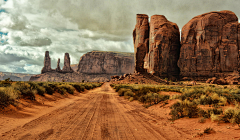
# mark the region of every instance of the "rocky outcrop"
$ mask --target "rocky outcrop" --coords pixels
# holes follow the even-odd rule
[[[178,57],[179,59],[180,45],[180,35],[178,25],[167,20],[165,16],[161,15],[153,15],[152,17],[151,15],[150,28],[149,51],[149,60],[148,72],[155,75],[162,77],[169,77],[173,76],[177,77],[179,74],[179,69],[177,65]]]
[[[134,56],[132,53],[114,52],[93,51],[92,51],[85,54],[81,57],[78,65],[78,69],[77,71],[78,73],[89,74],[100,74],[117,75],[121,75],[127,73],[133,73],[134,71]]]
[[[64,65],[62,71],[64,73],[72,73],[73,71],[70,65],[70,60],[69,53],[65,53],[64,61]]]
[[[42,68],[41,73],[44,73],[52,71],[51,66],[51,59],[49,55],[49,51],[47,51],[45,52],[44,63],[44,67]]]
[[[133,31],[134,52],[135,68],[134,72],[145,72],[146,70],[144,68],[144,59],[147,53],[148,53],[149,35],[149,27],[148,16],[144,14],[137,14],[136,23],[137,21],[137,23],[134,30]]]
[[[180,45],[180,35],[178,25],[167,20],[165,16],[161,15],[155,15],[151,16],[150,27],[148,21],[148,16],[143,14],[137,14],[137,23],[133,32],[134,49],[135,55],[135,73],[142,73],[147,72],[160,77],[166,77],[170,78],[174,77],[178,77],[180,71],[177,65],[178,57],[179,59]]]
[[[62,72],[61,68],[60,67],[60,58],[58,58],[57,66],[56,71],[57,72]]]
[[[229,11],[221,11],[219,12],[213,12],[207,13],[197,16],[192,19],[182,28],[181,41],[181,46],[180,57],[178,63],[179,68],[180,66],[180,74],[183,78],[184,76],[191,77],[211,77],[215,76],[217,77],[222,74],[232,72],[235,70],[239,70],[239,57],[239,50],[240,30],[237,16],[233,12]]]

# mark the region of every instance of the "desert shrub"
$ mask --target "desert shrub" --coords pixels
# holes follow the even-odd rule
[[[124,94],[125,98],[129,99],[129,98],[134,96],[134,93],[131,91],[133,90],[127,89],[128,90],[124,92]]]
[[[198,113],[198,117],[199,116],[206,118],[210,118],[211,116],[211,114],[218,115],[222,114],[223,113],[222,109],[213,108],[211,109],[205,110],[199,109]]]
[[[240,110],[239,109],[234,111],[234,116],[233,123],[239,124],[237,125],[240,127],[239,123],[240,125]]]
[[[234,117],[235,112],[234,109],[226,109],[224,112],[223,121],[228,122],[233,122],[233,120],[232,120]]]
[[[179,99],[180,95],[172,95],[172,97],[171,95],[169,99],[172,99],[170,100],[175,99]]]
[[[133,96],[132,98],[131,96],[129,99],[130,102],[134,100]]]
[[[19,98],[19,93],[20,95],[19,91],[13,89],[15,88],[12,87],[1,87],[0,90],[0,106],[3,106],[4,107],[10,104],[14,104],[15,99]]]
[[[144,87],[140,88],[138,91],[134,92],[136,93],[136,96],[141,97],[139,96],[145,95],[149,92],[152,92],[148,89],[150,88]]]
[[[94,88],[95,87],[91,84],[84,84],[85,89],[89,90]]]
[[[214,128],[208,127],[204,129],[204,133],[209,134],[215,131],[212,129]]]
[[[85,90],[85,87],[83,85],[79,84],[72,84],[73,87],[79,92],[81,92]]]
[[[47,90],[43,87],[42,86],[38,86],[36,89],[38,94],[42,96],[44,96],[44,94],[46,91]]]
[[[235,109],[237,108],[233,109],[226,109],[224,112],[224,114],[222,118],[223,121],[228,122],[235,124],[238,124],[239,128],[240,127],[239,123],[240,125],[240,109]]]
[[[173,117],[170,119],[174,120],[184,117],[190,117],[188,118],[197,117],[198,115],[199,108],[198,108],[196,103],[192,102],[191,102],[188,100],[183,100],[185,101],[181,101],[174,104],[173,105],[171,108],[172,109],[170,113],[170,115]]]
[[[66,89],[62,87],[59,87],[57,91],[61,94],[62,94],[62,95],[67,93]]]
[[[75,89],[73,86],[66,84],[62,84],[64,85],[60,85],[59,87],[61,94],[65,94],[67,91],[69,94],[73,94]],[[66,90],[63,90],[64,89]]]
[[[30,84],[26,83],[28,82],[15,82],[17,83],[13,83],[12,86],[14,89],[19,91],[23,98],[32,99],[30,100],[35,100],[35,95],[37,92],[36,90],[32,89],[31,88]]]
[[[7,79],[0,81],[0,87],[6,87],[11,86],[12,82],[13,81],[9,79],[11,78],[7,78]]]
[[[35,90],[33,89],[37,90],[37,94],[42,95],[40,96],[44,96],[44,94],[46,91],[44,87],[41,85],[43,85],[42,81],[41,83],[32,82],[28,82],[29,86],[30,84],[30,89]]]
[[[130,91],[128,92],[132,92],[131,89],[121,88],[122,89],[118,90],[118,95],[120,96],[124,96],[125,92]]]
[[[50,95],[52,95],[54,93],[55,89],[55,87],[54,87],[50,84],[47,83],[42,86],[45,88],[45,92]]]

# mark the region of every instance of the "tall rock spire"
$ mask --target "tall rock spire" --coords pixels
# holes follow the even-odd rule
[[[74,72],[71,67],[70,64],[70,60],[69,53],[65,53],[64,61],[64,65],[62,71],[64,73],[70,73]]]
[[[49,51],[46,51],[45,54],[44,62],[44,66],[41,71],[41,73],[44,73],[52,71],[51,66],[51,59],[49,55]]]
[[[137,14],[136,21],[137,23],[134,30],[133,31],[133,35],[134,49],[135,69],[135,73],[137,72],[141,72],[140,73],[147,71],[144,68],[144,59],[147,53],[148,53],[149,29],[148,15],[142,14]]]

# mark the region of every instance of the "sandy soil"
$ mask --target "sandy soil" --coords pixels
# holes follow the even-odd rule
[[[130,102],[122,97],[119,97],[109,85],[109,83],[105,83],[103,86],[87,92],[83,94],[79,94],[75,96],[70,96],[59,100],[55,100],[61,97],[54,97],[52,101],[43,99],[41,103],[28,106],[21,110],[12,111],[0,115],[0,139],[5,140],[18,139],[22,140],[43,139],[57,140],[80,139],[115,139],[144,140],[171,140],[200,139],[239,139],[240,135],[239,130],[229,124],[221,124],[213,123],[208,120],[204,123],[198,123],[198,119],[191,119],[185,118],[177,120],[173,123],[167,119],[171,118],[168,114],[170,110],[169,107],[174,101],[169,101],[169,103],[165,105],[159,104],[146,109],[141,104],[136,101]],[[206,127],[211,127],[216,131],[212,134],[205,134],[201,137],[196,134],[202,132]],[[47,97],[52,99],[52,96]]]

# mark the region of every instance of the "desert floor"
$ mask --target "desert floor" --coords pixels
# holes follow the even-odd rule
[[[222,123],[212,122],[208,120],[204,123],[198,123],[199,118],[183,118],[173,122],[169,120],[169,106],[175,101],[171,101],[167,104],[160,104],[145,108],[137,101],[130,102],[123,97],[119,97],[115,91],[111,88],[109,83],[106,83],[98,88],[76,95],[70,95],[64,98],[56,95],[46,95],[44,98],[39,96],[38,103],[23,101],[22,102],[19,108],[9,107],[0,113],[0,139],[3,140],[19,139],[23,140],[44,139],[54,140],[83,139],[110,139],[115,140],[119,139],[140,140],[166,140],[203,139],[216,139],[220,140],[223,139],[230,140],[235,139],[240,139],[240,131],[237,126],[233,126],[229,123]],[[216,132],[209,134],[203,133],[204,129],[210,126]],[[203,135],[199,135],[201,132]]]

